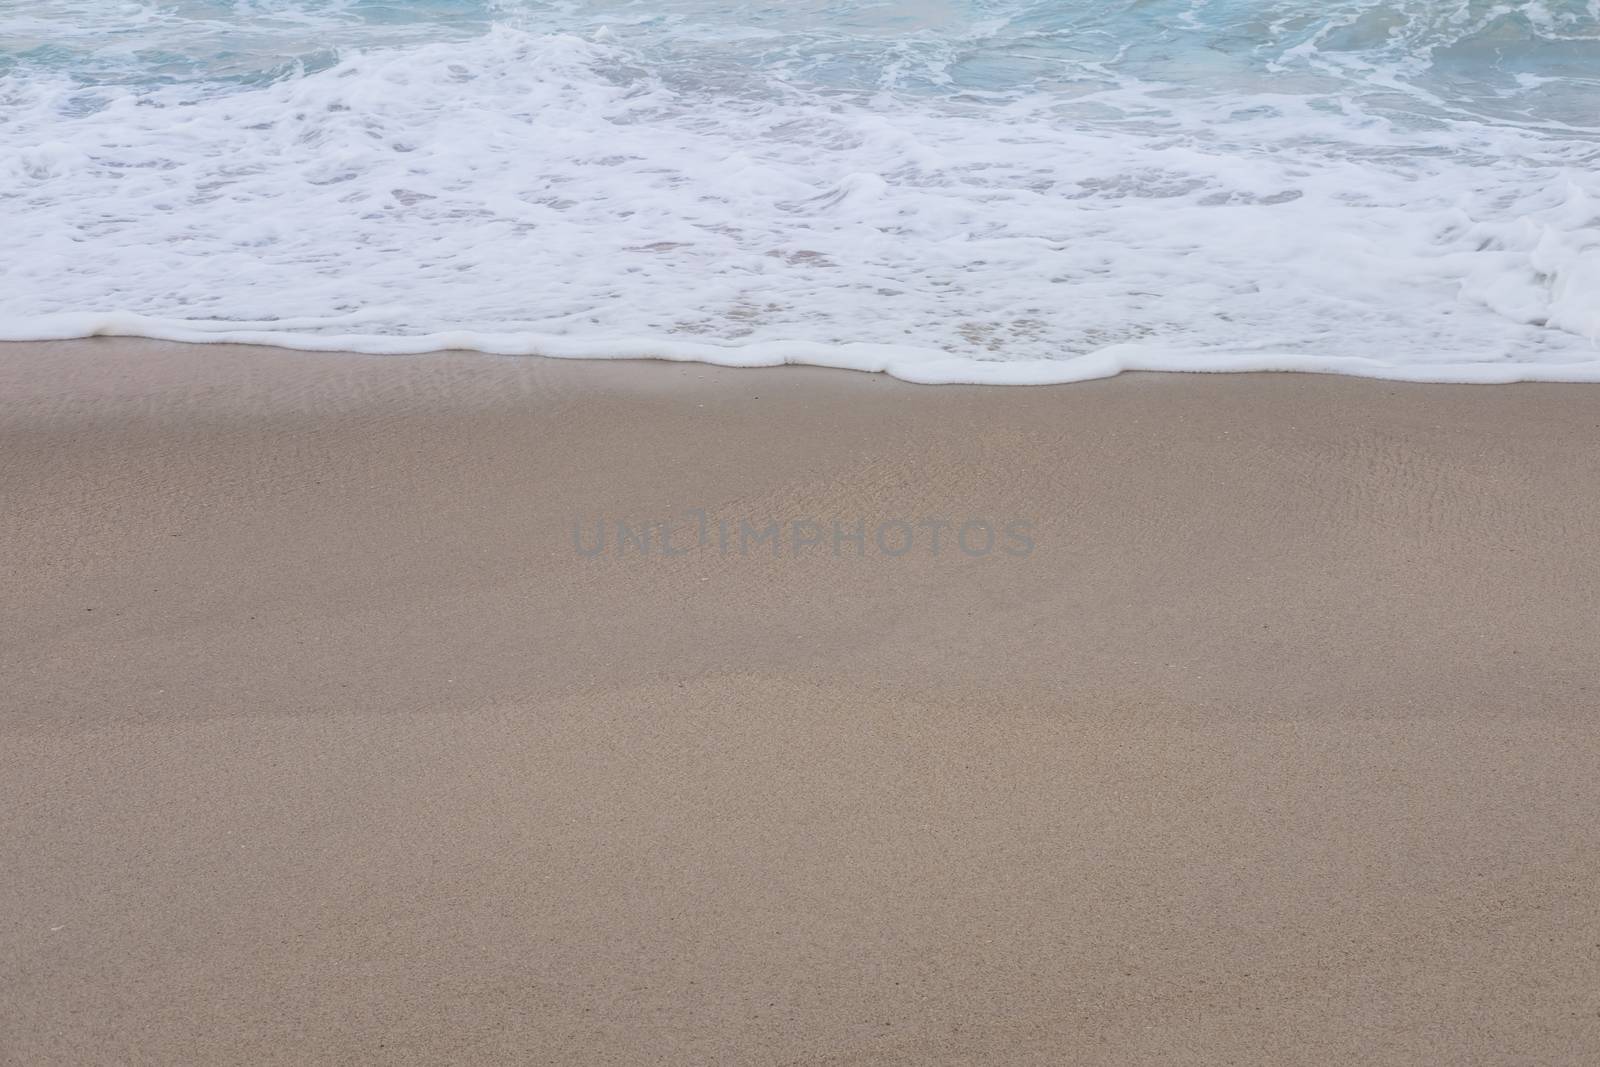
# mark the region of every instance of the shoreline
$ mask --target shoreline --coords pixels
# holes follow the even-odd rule
[[[1040,386],[1076,384],[1134,373],[1213,374],[1303,373],[1415,384],[1600,384],[1600,337],[1589,337],[1593,359],[1562,362],[1491,361],[1398,363],[1380,359],[1285,352],[1233,352],[1159,347],[1132,343],[1110,346],[1068,359],[984,360],[916,346],[858,342],[835,344],[795,341],[725,344],[647,337],[590,340],[545,334],[505,334],[458,330],[419,335],[298,333],[278,330],[197,328],[192,321],[156,319],[130,313],[75,313],[38,319],[24,331],[13,327],[0,335],[0,346],[105,342],[243,346],[328,354],[383,356],[475,355],[593,361],[653,361],[745,369],[798,366],[881,374],[913,385]]]
[[[845,371],[471,355],[378,356],[110,340],[0,344],[1,609],[0,927],[0,1061],[385,1061],[1160,1062],[1179,1048],[1190,1062],[1584,1062],[1600,1056],[1593,992],[1600,973],[1599,781],[1600,388],[1538,384],[1488,389],[1315,375],[1133,374],[1053,388],[927,388]],[[584,552],[574,524],[669,528],[646,552]],[[900,522],[917,534],[906,552],[874,551],[876,530]],[[964,552],[958,530],[981,519],[997,534],[990,552]],[[1002,552],[1004,524],[1027,523],[1029,551]],[[784,539],[739,542],[778,521]]]

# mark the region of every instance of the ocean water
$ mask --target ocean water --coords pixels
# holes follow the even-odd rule
[[[396,353],[449,347],[568,356],[651,356],[745,365],[798,362],[881,370],[917,381],[1059,382],[1135,369],[1304,369],[1426,381],[1600,380],[1600,0],[800,0],[782,5],[710,0],[0,0],[0,339],[122,334]]]

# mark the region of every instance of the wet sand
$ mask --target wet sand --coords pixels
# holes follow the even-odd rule
[[[1600,1059],[1600,387],[1423,387],[1314,376],[1131,376],[1053,389],[929,388],[845,372],[443,356],[376,358],[107,340],[0,348],[0,1027],[0,1060],[13,1063],[1593,1063]]]

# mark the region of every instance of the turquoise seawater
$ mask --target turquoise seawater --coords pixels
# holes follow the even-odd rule
[[[886,0],[876,3],[799,2],[780,5],[683,0],[567,2],[528,0],[182,0],[162,3],[66,0],[49,4],[0,3],[0,70],[55,70],[86,84],[152,85],[185,82],[250,85],[325,69],[350,51],[473,38],[500,24],[538,33],[612,33],[663,69],[691,79],[766,72],[830,90],[1009,93],[1080,88],[1127,76],[1201,89],[1267,87],[1310,93],[1321,91],[1393,92],[1425,110],[1454,108],[1593,126],[1600,75],[1600,5],[1593,0],[1508,3],[1501,0],[1349,0],[1274,2],[1259,0]]]

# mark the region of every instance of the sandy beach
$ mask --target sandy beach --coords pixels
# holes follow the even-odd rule
[[[102,340],[0,346],[0,982],[0,1061],[18,1064],[153,1063],[1592,1063],[1600,1061],[1600,492],[1600,386],[1403,386],[1336,377],[1135,375],[1059,388],[922,387],[851,372],[474,356],[378,357]]]

